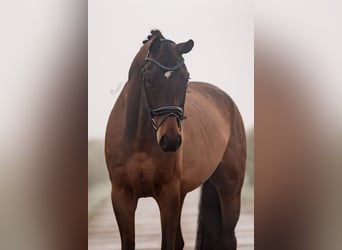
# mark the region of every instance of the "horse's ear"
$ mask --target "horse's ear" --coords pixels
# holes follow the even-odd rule
[[[194,45],[194,41],[191,39],[186,42],[177,44],[176,47],[178,51],[180,54],[184,54],[190,52],[192,49]]]
[[[160,47],[160,45],[161,43],[159,38],[157,36],[152,42],[149,48],[149,51],[152,53],[157,53]]]

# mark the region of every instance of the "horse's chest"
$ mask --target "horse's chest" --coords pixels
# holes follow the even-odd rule
[[[170,166],[157,162],[146,154],[144,153],[136,153],[128,159],[122,170],[117,173],[121,176],[117,176],[119,180],[124,180],[124,185],[130,187],[136,195],[141,197],[154,196],[158,195],[164,183],[169,182],[167,181],[173,177],[173,171],[170,171]]]

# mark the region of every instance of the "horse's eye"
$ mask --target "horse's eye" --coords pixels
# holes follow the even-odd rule
[[[149,88],[153,86],[153,85],[149,79],[147,79],[149,78],[145,79],[145,83],[148,88],[149,86]]]
[[[149,79],[149,73],[147,71],[143,70],[142,69],[141,75],[143,80],[145,80]]]
[[[185,88],[187,88],[189,82],[189,78],[186,78],[184,82]]]
[[[148,73],[143,71],[142,74],[143,79],[147,87],[152,87],[151,81],[150,81]]]

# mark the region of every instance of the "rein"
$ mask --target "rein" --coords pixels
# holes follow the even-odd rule
[[[172,116],[176,117],[178,126],[181,130],[181,122],[185,119],[184,112],[184,106],[170,105],[165,105],[154,108],[151,108],[148,101],[147,95],[146,84],[146,80],[144,77],[144,69],[145,65],[147,62],[151,62],[155,64],[162,69],[166,71],[170,71],[170,75],[171,74],[176,70],[180,68],[184,63],[184,59],[182,59],[182,61],[175,65],[170,66],[170,65],[167,66],[162,64],[158,61],[157,60],[150,57],[149,56],[150,52],[148,52],[145,58],[145,63],[142,69],[141,73],[144,86],[145,105],[151,119],[153,128],[157,131],[166,120],[167,118]],[[159,123],[153,118],[157,116],[163,116],[163,117]],[[166,39],[165,39],[161,39],[161,41],[171,41]]]

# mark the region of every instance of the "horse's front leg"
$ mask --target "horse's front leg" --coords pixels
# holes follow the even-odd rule
[[[179,183],[172,183],[163,187],[161,192],[159,196],[157,197],[157,201],[159,206],[161,218],[162,236],[162,245],[161,250],[176,250],[176,242],[179,225],[179,221],[181,209],[181,197],[180,192]]]
[[[137,205],[137,198],[133,196],[132,192],[123,188],[119,189],[112,187],[112,202],[114,211],[117,221],[120,233],[121,239],[121,250],[135,250],[135,235],[134,224],[135,212]]]
[[[182,235],[181,224],[181,213],[185,197],[185,194],[181,195],[181,196],[179,216],[179,220],[177,233],[176,240],[176,250],[183,250],[184,246],[184,240]]]

